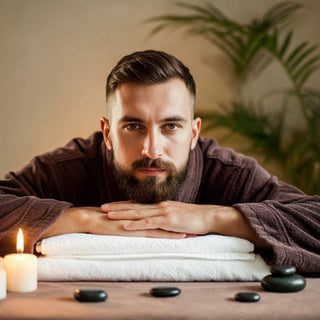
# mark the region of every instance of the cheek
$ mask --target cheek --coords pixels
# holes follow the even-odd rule
[[[135,140],[126,138],[119,136],[113,138],[113,146],[114,156],[115,158],[120,164],[128,166],[129,165],[134,161],[136,160],[139,154],[139,148],[137,139]]]
[[[178,139],[173,143],[168,144],[166,150],[166,154],[170,157],[177,167],[179,167],[182,165],[184,165],[189,156],[191,145],[191,137],[187,136],[188,137],[180,137],[180,139]]]

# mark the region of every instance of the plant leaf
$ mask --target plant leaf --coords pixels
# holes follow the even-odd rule
[[[292,37],[293,33],[291,30],[287,35],[287,36],[284,41],[278,55],[281,60],[284,56],[290,44]]]
[[[300,51],[300,55],[298,55],[294,61],[288,69],[288,70],[290,73],[294,72],[294,71],[299,65],[305,58],[317,49],[317,46],[315,45],[308,48],[303,52]]]
[[[288,71],[290,67],[290,64],[292,64],[294,60],[294,59],[299,53],[302,50],[308,45],[308,42],[304,42],[301,44],[293,50],[293,51],[289,56],[284,62],[287,67]]]

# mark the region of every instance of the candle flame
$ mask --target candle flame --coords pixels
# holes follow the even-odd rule
[[[17,243],[16,250],[17,248],[17,253],[23,253],[24,249],[24,242],[23,233],[21,228],[20,227],[18,232],[17,239]]]

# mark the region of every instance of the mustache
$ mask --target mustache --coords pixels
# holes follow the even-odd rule
[[[175,167],[172,163],[166,162],[160,159],[156,159],[154,160],[146,158],[138,160],[137,160],[132,163],[131,165],[131,169],[134,170],[146,168],[154,168],[162,170],[171,171],[175,171]]]

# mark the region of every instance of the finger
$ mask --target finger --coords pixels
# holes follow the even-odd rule
[[[166,229],[164,230],[171,231],[177,231],[175,230],[169,230],[165,228],[164,228],[163,221],[163,217],[159,216],[154,217],[142,219],[135,221],[127,221],[123,224],[123,228],[126,230],[132,230],[130,231],[137,230],[141,230],[160,229]]]
[[[199,236],[196,234],[186,234],[186,238],[191,238]]]
[[[155,216],[160,215],[160,210],[157,208],[143,207],[139,209],[126,210],[118,211],[113,211],[107,212],[107,215],[109,219],[114,220],[139,220]]]
[[[125,232],[123,235],[127,236],[140,237],[158,238],[175,239],[182,239],[186,238],[187,234],[185,233],[172,232],[159,229],[154,229],[156,230],[146,230]]]
[[[114,202],[108,203],[101,205],[101,211],[105,212],[116,211],[121,211],[138,209],[145,208],[154,208],[157,206],[154,204],[145,204],[137,203],[130,201],[122,201],[118,202]]]

